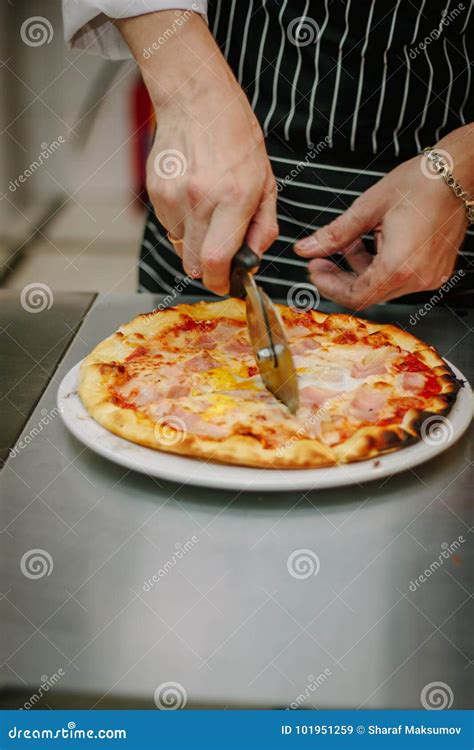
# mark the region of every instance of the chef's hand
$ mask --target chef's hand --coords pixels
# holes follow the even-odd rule
[[[219,294],[228,292],[231,259],[244,241],[258,254],[262,254],[279,234],[276,216],[276,184],[265,148],[262,132],[247,99],[201,17],[188,11],[161,11],[116,22],[138,62],[156,112],[157,132],[147,167],[147,186],[156,214],[173,239],[183,241],[174,245],[188,274],[203,279],[205,286]],[[155,51],[152,46],[160,36],[163,41]],[[178,25],[177,18],[185,19]]]
[[[437,289],[451,276],[467,226],[466,210],[463,203],[434,171],[424,156],[417,156],[394,169],[357,199],[347,211],[332,222],[295,244],[295,252],[306,258],[315,258],[309,264],[311,280],[323,295],[344,306],[358,310],[373,304],[418,291]],[[474,155],[474,130],[471,125],[453,132],[435,146],[450,158],[455,176],[468,192],[472,190]],[[371,231],[375,231],[376,255],[368,254],[361,237]],[[352,271],[344,271],[327,258],[336,253],[342,253]]]

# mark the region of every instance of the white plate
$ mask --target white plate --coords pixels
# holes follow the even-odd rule
[[[460,371],[450,364],[455,374],[465,382],[450,413],[448,418],[426,423],[426,438],[409,447],[375,459],[327,468],[294,470],[260,469],[214,463],[153,450],[136,444],[114,435],[89,416],[77,393],[78,363],[63,379],[58,392],[58,404],[64,423],[74,436],[95,452],[114,462],[131,469],[181,484],[189,484],[226,489],[257,491],[277,491],[334,487],[377,479],[400,472],[417,465],[435,456],[448,448],[462,435],[469,425],[472,417],[472,390]]]

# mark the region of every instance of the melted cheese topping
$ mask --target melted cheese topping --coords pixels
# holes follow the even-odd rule
[[[202,412],[202,419],[211,420],[216,417],[224,415],[231,410],[236,408],[239,406],[239,402],[235,398],[222,394],[212,394],[212,405]]]
[[[393,365],[410,354],[390,345],[386,337],[372,337],[373,347],[367,343],[367,330],[358,323],[354,330],[365,340],[347,344],[348,333],[336,328],[322,332],[317,327],[299,326],[290,329],[290,345],[295,348],[294,360],[300,387],[300,408],[296,418],[266,390],[256,369],[249,345],[245,326],[239,322],[221,320],[215,326],[214,321],[191,325],[188,330],[166,333],[156,340],[131,338],[127,343],[134,349],[125,360],[128,376],[123,384],[114,388],[117,396],[157,420],[173,414],[181,418],[190,432],[218,439],[235,431],[236,427],[245,434],[253,434],[274,447],[296,438],[316,437],[330,446],[348,438],[362,425],[393,418],[403,400],[405,412],[415,404],[417,391],[425,382],[423,371],[416,377],[407,377],[412,371],[400,373]]]

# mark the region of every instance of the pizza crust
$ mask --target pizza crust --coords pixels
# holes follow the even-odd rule
[[[102,363],[94,357],[92,361],[85,360],[81,366],[78,392],[83,403],[90,415],[100,424],[114,434],[141,445],[166,452],[196,457],[210,461],[258,467],[301,468],[328,466],[336,462],[331,450],[317,440],[300,440],[288,447],[278,456],[278,450],[265,449],[256,438],[246,435],[234,435],[217,441],[212,439],[189,434],[183,435],[180,431],[169,428],[161,435],[154,422],[144,414],[130,409],[124,409],[111,402]]]
[[[453,373],[434,348],[423,343],[415,337],[393,326],[361,321],[368,330],[369,335],[381,332],[389,335],[392,342],[408,352],[415,352],[442,380],[442,394],[430,399],[428,410],[411,409],[405,416],[403,423],[385,426],[370,425],[359,428],[355,434],[343,443],[331,447],[316,439],[297,439],[283,448],[267,449],[255,436],[235,434],[226,438],[214,439],[181,432],[169,425],[160,426],[144,413],[130,408],[124,408],[111,400],[110,388],[121,379],[121,364],[135,347],[181,320],[181,314],[185,313],[196,320],[206,320],[221,316],[245,322],[245,304],[240,300],[228,299],[217,302],[202,302],[192,305],[186,304],[137,316],[95,347],[81,365],[78,391],[85,408],[96,421],[116,435],[144,446],[166,452],[199,458],[210,461],[262,468],[300,469],[321,467],[369,459],[401,448],[420,439],[421,425],[428,416],[448,414],[460,386]],[[339,328],[352,331],[359,319],[343,314],[327,315],[317,311],[311,311],[312,318],[318,323],[329,321]],[[282,315],[291,316],[293,311],[279,304]]]

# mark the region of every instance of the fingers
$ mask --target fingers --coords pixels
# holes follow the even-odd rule
[[[367,251],[364,243],[360,239],[347,248],[342,254],[344,255],[345,259],[352,270],[359,275],[365,272],[372,263],[375,257]]]
[[[185,219],[185,228],[183,242],[183,253],[182,257],[184,270],[190,276],[197,278],[201,277],[203,272],[203,266],[201,256],[201,249],[209,229],[212,216],[212,207],[205,202],[198,211],[189,212]]]
[[[321,260],[316,258],[309,265],[312,281],[322,295],[345,307],[357,311],[361,311],[373,304],[382,302],[397,296],[400,294],[395,278],[391,279],[386,277],[385,271],[374,262],[366,271],[359,275],[354,272],[343,271],[334,264],[335,270],[329,270],[320,266]]]
[[[323,295],[347,307],[362,308],[370,303],[371,284],[366,285],[369,277],[364,277],[361,282],[357,280],[368,271],[374,261],[374,257],[367,251],[363,242],[358,240],[341,251],[352,271],[346,271],[339,267],[336,262],[322,258],[318,258],[311,260],[308,266],[313,283]]]
[[[251,215],[248,210],[235,208],[222,204],[217,206],[213,214],[207,235],[204,240],[201,251],[201,258],[203,269],[202,279],[206,287],[217,294],[224,295],[229,291],[231,260],[244,241]]]
[[[422,280],[415,265],[420,244],[417,240],[416,228],[405,225],[405,230],[401,235],[399,221],[387,220],[383,235],[379,238],[378,253],[374,258],[361,248],[357,248],[353,256],[348,252],[349,263],[353,271],[349,272],[344,271],[334,264],[335,270],[330,271],[326,265],[329,261],[317,258],[311,261],[309,267],[312,281],[318,288],[321,294],[346,307],[359,311],[373,304],[383,302],[422,289]],[[410,245],[406,240],[410,237]]]
[[[342,271],[335,263],[320,259],[314,259],[309,265],[310,275],[312,281],[322,295],[345,307],[353,309],[362,309],[371,303],[368,301],[370,289],[369,280],[367,273],[360,276],[353,272]],[[331,262],[332,268],[327,265]]]
[[[229,289],[231,259],[245,241],[258,255],[262,255],[278,236],[279,230],[276,215],[276,183],[270,167],[261,194],[261,199],[257,207],[249,203],[231,207],[227,204],[218,205],[214,212],[209,230],[202,247],[201,258],[203,265],[203,282],[210,289],[219,294],[226,294]]]
[[[387,197],[385,188],[382,180],[357,199],[348,210],[336,219],[309,236],[295,243],[295,252],[304,257],[325,257],[344,250],[360,239],[362,235],[375,227],[379,222],[384,214]]]
[[[262,172],[265,176],[265,183],[259,173],[259,179],[253,184],[239,175],[229,175],[213,183],[208,175],[197,174],[183,183],[176,180],[171,186],[162,181],[154,188],[153,201],[155,212],[167,228],[169,238],[182,241],[172,243],[175,251],[182,260],[185,272],[192,277],[202,277],[205,285],[217,294],[226,294],[229,287],[230,266],[232,258],[245,241],[247,233],[250,246],[259,254],[263,253],[278,235],[278,226],[276,220],[276,185],[270,166]]]
[[[457,252],[465,232],[464,216],[452,217],[451,210],[441,199],[418,188],[412,165],[408,162],[394,170],[354,202],[353,206],[341,216],[306,239],[296,244],[295,249],[300,255],[313,259],[309,264],[311,279],[323,295],[346,307],[360,311],[372,304],[385,301],[415,292],[438,289],[449,276],[454,266]],[[359,238],[369,230],[374,230],[377,252],[374,257],[368,254]],[[335,253],[343,254],[351,269],[349,273],[326,258]],[[440,231],[440,227],[447,227],[444,233]]]
[[[171,244],[174,251],[182,261],[183,255],[183,246],[182,233],[178,235],[173,228],[167,231],[167,239]],[[167,226],[161,222],[165,227]]]
[[[308,265],[312,281],[323,295],[344,306],[357,310],[361,310],[374,303],[384,301],[398,295],[397,291],[406,284],[407,276],[400,261],[406,254],[407,246],[401,235],[399,226],[389,229],[387,225],[387,216],[390,194],[385,180],[381,180],[356,200],[348,210],[334,221],[318,230],[312,235],[296,244],[295,251],[302,256],[314,258]],[[380,226],[384,220],[384,233],[377,231],[377,255],[373,256],[368,253],[361,239],[362,235]],[[340,252],[346,259],[352,271],[345,271],[334,264],[332,269],[323,258]],[[387,230],[389,241],[384,237]]]
[[[230,267],[232,259],[244,241],[259,255],[263,254],[277,237],[279,231],[276,216],[276,186],[272,171],[268,170],[267,178],[261,194],[262,198],[256,210],[252,203],[233,206],[226,204],[220,204],[215,208],[209,228],[201,249],[201,258],[204,284],[211,290],[219,294],[226,294],[229,288],[230,274]]]
[[[277,220],[276,201],[277,193],[275,179],[269,168],[266,181],[262,195],[262,200],[249,225],[246,235],[246,242],[252,250],[261,256],[278,237],[279,229]]]

